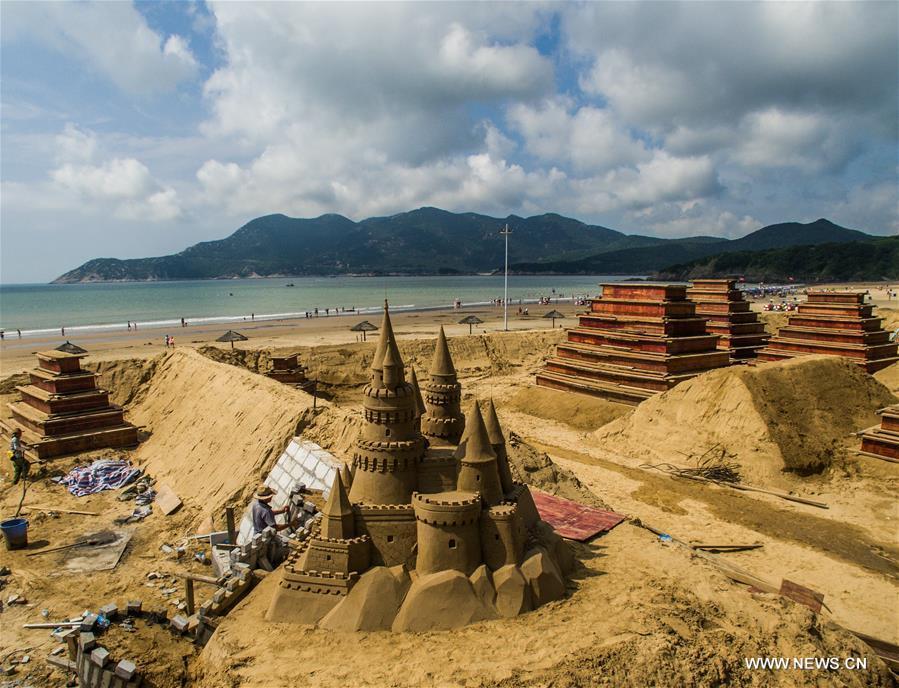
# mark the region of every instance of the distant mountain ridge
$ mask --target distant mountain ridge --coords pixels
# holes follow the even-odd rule
[[[435,208],[424,208],[391,216],[371,218],[357,222],[333,213],[310,219],[291,218],[278,214],[255,218],[224,239],[198,243],[174,255],[137,259],[96,258],[58,277],[53,283],[116,281],[140,281],[346,274],[442,274],[490,272],[502,267],[505,243],[497,230],[507,222],[514,231],[509,243],[510,269],[519,272],[588,272],[614,274],[650,272],[666,266],[727,251],[750,250],[797,245],[872,239],[870,235],[840,227],[824,219],[808,224],[790,223],[768,226],[737,240],[703,236],[671,240],[639,235],[630,235],[599,225],[591,225],[553,213],[525,218],[514,216],[498,218],[472,213],[453,213]]]

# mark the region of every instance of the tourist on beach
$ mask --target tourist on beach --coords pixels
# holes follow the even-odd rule
[[[22,334],[20,329],[17,329],[17,334],[19,339],[23,338],[22,337]]]
[[[14,465],[14,472],[13,485],[17,484],[20,479],[27,479],[30,467],[30,463],[25,459],[23,446],[24,444],[21,440],[21,429],[17,428],[13,431],[10,444],[9,457]]]
[[[253,313],[251,313],[251,321],[254,321],[255,319],[255,314]]]
[[[64,325],[61,329],[61,334],[64,338],[65,334],[65,329]]]
[[[167,334],[165,335],[164,336],[164,345],[167,350],[169,346],[169,335]]]

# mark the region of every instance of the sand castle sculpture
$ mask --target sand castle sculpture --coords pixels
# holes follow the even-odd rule
[[[765,346],[771,335],[766,334],[764,323],[760,321],[758,313],[752,310],[750,302],[745,299],[744,292],[736,287],[736,281],[731,279],[695,279],[687,290],[687,297],[696,304],[696,315],[707,319],[706,326],[707,333],[719,335],[717,349],[727,350],[734,361],[755,358],[759,349]]]
[[[807,296],[807,301],[799,305],[796,313],[790,315],[788,321],[758,354],[760,361],[778,361],[809,354],[828,354],[842,356],[853,360],[870,374],[887,367],[898,360],[896,342],[890,342],[889,333],[882,328],[882,318],[874,316],[874,305],[865,303],[865,292],[844,292],[810,291]]]
[[[418,631],[453,628],[484,619],[516,615],[565,595],[565,576],[575,564],[569,547],[539,516],[527,486],[513,481],[500,424],[493,403],[486,405],[486,418],[475,401],[464,419],[459,406],[461,391],[442,330],[439,337],[424,402],[414,372],[408,382],[386,305],[379,340],[363,396],[363,424],[354,447],[352,466],[337,473],[321,519],[311,534],[287,560],[266,617],[269,621],[314,624],[334,630],[369,630]],[[433,433],[433,444],[424,434]]]
[[[537,385],[596,396],[623,403],[636,404],[685,380],[712,369],[730,365],[729,351],[717,349],[718,335],[706,331],[706,318],[697,316],[695,303],[688,299],[686,285],[642,282],[619,282],[602,285],[602,297],[591,301],[590,312],[579,314],[579,326],[567,331],[567,341],[558,345],[555,356],[548,359],[536,378]]]
[[[109,402],[109,392],[97,386],[97,374],[81,369],[81,360],[87,354],[56,350],[37,353],[38,367],[29,372],[30,384],[15,387],[20,394],[21,399],[8,405],[12,415],[11,426],[22,430],[23,438],[30,452],[40,459],[103,448],[132,446],[138,443],[137,428],[124,420],[124,409]]]

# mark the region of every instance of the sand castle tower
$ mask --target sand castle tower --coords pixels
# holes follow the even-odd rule
[[[441,325],[439,332],[434,355],[429,373],[429,380],[424,387],[426,412],[422,419],[421,425],[423,434],[431,437],[443,439],[452,443],[458,442],[464,432],[465,418],[461,411],[461,389],[449,350],[443,327]]]
[[[413,388],[414,396],[415,398],[417,422],[419,432],[421,432],[421,419],[426,411],[420,387],[414,367],[411,367],[410,382]]]
[[[460,463],[457,485],[458,490],[480,494],[484,503],[491,506],[499,503],[503,498],[503,494],[496,454],[492,448],[480,409],[475,400],[470,410],[466,432],[456,453]]]
[[[413,386],[405,380],[405,371],[392,328],[386,300],[379,341],[370,370],[371,377],[363,392],[364,424],[356,443],[353,461],[355,470],[350,495],[352,503],[379,504],[408,504],[417,485],[417,467],[425,453],[425,443],[418,429],[418,411]]]
[[[498,418],[493,399],[489,398],[484,418],[490,444],[497,456],[497,464],[503,494],[510,494],[513,488],[513,479],[509,463],[505,439]]]

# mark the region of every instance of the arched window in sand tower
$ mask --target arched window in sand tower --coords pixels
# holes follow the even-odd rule
[[[450,538],[448,542],[449,549],[455,549],[456,547],[456,541],[454,538]]]

